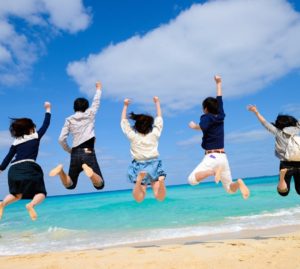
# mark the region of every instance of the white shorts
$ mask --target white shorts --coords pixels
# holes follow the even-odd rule
[[[232,178],[230,169],[228,161],[226,154],[222,153],[209,153],[211,154],[206,154],[200,164],[194,169],[190,175],[189,174],[188,180],[191,185],[196,185],[200,183],[196,181],[196,173],[203,171],[206,171],[211,170],[216,171],[217,168],[220,167],[222,168],[221,177],[221,181],[224,188],[228,193],[232,193],[230,189],[230,185],[232,182]]]

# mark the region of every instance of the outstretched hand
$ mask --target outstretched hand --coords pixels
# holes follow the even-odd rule
[[[51,103],[47,101],[44,103],[44,109],[45,107],[46,111],[50,111],[51,109]]]
[[[160,101],[159,98],[160,97],[154,96],[153,99],[154,103],[158,103]]]
[[[222,82],[222,80],[221,76],[217,75],[215,75],[214,78],[215,82],[218,84]]]
[[[96,84],[96,90],[102,90],[102,85],[100,81],[97,81]]]
[[[129,98],[125,98],[127,99],[124,99],[124,105],[127,106],[131,103],[131,100]]]
[[[195,129],[199,126],[193,121],[190,121],[192,122],[189,122],[189,126],[191,129]]]
[[[257,105],[248,105],[247,108],[248,111],[256,113],[258,112],[258,110],[256,106]]]

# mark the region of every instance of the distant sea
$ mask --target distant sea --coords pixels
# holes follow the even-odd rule
[[[147,242],[158,240],[181,238],[192,236],[209,236],[213,238],[216,234],[275,228],[300,224],[300,198],[294,190],[293,185],[289,196],[283,198],[276,193],[277,176],[246,179],[245,181],[251,191],[251,197],[247,200],[243,200],[239,192],[233,195],[227,194],[219,183],[217,186],[214,182],[203,183],[194,187],[187,185],[168,187],[166,201],[158,202],[153,198],[152,190],[148,188],[147,197],[142,204],[137,203],[132,199],[131,190],[49,197],[37,208],[39,217],[36,222],[31,221],[25,209],[26,201],[20,201],[6,207],[3,217],[0,223],[0,255],[9,255],[68,250],[77,250],[95,248],[102,248],[125,244]]]

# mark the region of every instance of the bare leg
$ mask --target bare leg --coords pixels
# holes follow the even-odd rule
[[[163,201],[165,199],[166,195],[166,189],[164,180],[165,178],[166,177],[163,176],[159,177],[158,181],[151,183],[155,198],[159,201]]]
[[[1,203],[0,201],[0,221],[1,219],[3,214],[4,208],[8,205],[21,199],[22,198],[22,194],[12,195],[13,194],[8,194],[4,199]]]
[[[39,204],[45,199],[45,195],[42,193],[40,193],[35,195],[30,203],[26,204],[26,208],[28,211],[29,215],[33,221],[37,219],[37,214],[34,208],[37,204]]]
[[[142,202],[144,199],[146,194],[146,190],[147,186],[141,184],[144,177],[145,177],[146,173],[147,172],[142,171],[138,174],[137,178],[133,191],[133,195],[134,199],[138,202]]]
[[[238,179],[237,181],[230,184],[230,189],[232,193],[234,193],[239,189],[241,192],[244,199],[248,199],[249,195],[250,197],[250,192],[248,188],[245,184],[242,179]]]
[[[86,176],[90,178],[94,186],[99,187],[103,185],[103,179],[97,174],[93,171],[93,169],[86,164],[83,164],[82,167],[83,171],[85,172]]]
[[[287,185],[285,181],[285,176],[288,169],[286,168],[282,169],[280,171],[280,177],[277,188],[279,192],[284,193],[284,192],[288,192]]]
[[[49,176],[53,177],[59,175],[63,185],[67,188],[73,185],[73,183],[70,177],[65,173],[63,169],[63,165],[61,164],[55,167],[55,168],[50,171]]]

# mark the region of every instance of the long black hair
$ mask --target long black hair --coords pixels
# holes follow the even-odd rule
[[[292,116],[288,115],[285,115],[279,114],[276,119],[275,123],[272,123],[275,127],[281,130],[282,130],[287,127],[293,127],[297,126],[298,122],[298,120]]]
[[[34,130],[36,126],[31,119],[27,118],[13,118],[12,117],[11,122],[9,129],[11,136],[16,138],[23,137],[24,135],[28,135]]]
[[[153,128],[154,119],[151,115],[143,114],[136,114],[132,112],[129,114],[129,118],[134,121],[135,121],[133,128],[138,132],[145,135],[151,132]]]

